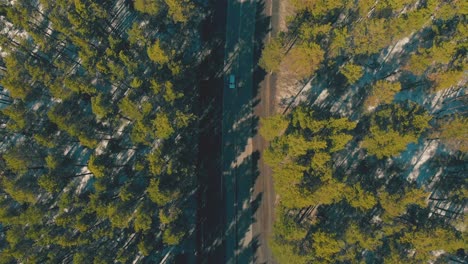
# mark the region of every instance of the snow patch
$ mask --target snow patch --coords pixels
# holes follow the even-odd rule
[[[36,102],[32,107],[31,109],[34,111],[37,111],[40,107],[42,104],[41,102]]]
[[[375,215],[371,220],[370,222],[373,224],[377,224],[382,222],[382,219],[379,217],[381,216]]]
[[[100,141],[95,151],[96,155],[101,155],[104,151],[107,146],[109,141],[107,140],[103,140],[101,141]]]
[[[401,39],[393,46],[388,54],[384,57],[382,61],[385,62],[389,59],[392,59],[394,56],[402,51],[405,44],[406,45],[410,40],[412,34],[408,37],[406,37]]]
[[[67,156],[69,152],[73,149],[74,145],[75,144],[68,144],[65,149],[63,153],[63,156]]]
[[[92,175],[93,174],[88,174],[81,178],[81,179],[78,185],[76,192],[77,194],[81,193],[86,186],[89,180],[91,179]],[[80,174],[90,173],[90,172],[87,167],[85,168],[83,168],[80,172]]]
[[[419,175],[420,171],[420,167],[431,158],[433,157],[437,150],[439,144],[435,141],[431,141],[428,143],[424,143],[423,153],[420,154],[422,155],[417,155],[413,156],[411,163],[414,166],[412,171],[408,176],[408,181],[412,181],[416,180]]]
[[[323,102],[329,95],[328,89],[324,89],[317,98],[314,102],[313,105],[319,104]]]

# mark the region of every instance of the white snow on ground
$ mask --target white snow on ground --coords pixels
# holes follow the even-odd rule
[[[348,157],[353,157],[357,154],[358,154],[358,158],[361,159],[363,158],[362,153],[356,153],[360,151],[359,148],[353,148],[352,151],[346,153],[348,154],[346,155],[341,156],[343,157],[337,156],[335,164],[334,163],[335,168],[340,167],[344,165],[348,165],[351,159]]]
[[[385,176],[385,172],[382,168],[378,168],[375,173],[375,177],[379,179],[384,178]]]
[[[428,185],[428,189],[431,190],[434,188],[435,184],[437,184],[443,171],[443,168],[441,167],[432,178],[432,180],[430,184]]]
[[[429,262],[427,263],[432,264],[436,263],[437,258],[441,256],[446,253],[444,250],[435,250],[437,251],[432,251],[431,253],[434,257],[434,259],[432,260],[427,261]]]
[[[88,174],[90,175],[85,175],[81,180],[77,189],[77,193],[81,193],[83,189],[86,185],[90,178],[91,178],[92,174]]]
[[[400,39],[391,49],[389,53],[385,55],[385,56],[382,61],[385,62],[380,65],[383,65],[388,59],[392,59],[394,56],[402,51],[404,46],[405,45],[409,42],[412,35],[412,33],[410,36]]]
[[[420,173],[419,168],[426,162],[431,158],[433,157],[436,152],[439,145],[440,144],[436,141],[430,141],[429,143],[427,142],[424,143],[423,153],[419,155],[414,155],[411,161],[412,166],[413,164],[413,169],[411,173],[409,175],[407,180],[412,181],[416,180]]]
[[[8,54],[8,53],[3,51],[1,46],[0,49],[0,57],[2,58],[7,56]]]
[[[450,207],[453,204],[449,202],[447,203],[438,204],[438,207],[434,209],[432,213],[431,211],[431,214],[437,214],[443,216],[445,216],[447,211]]]
[[[431,102],[431,108],[432,112],[439,111],[442,106],[443,105],[439,103],[442,101],[443,101],[443,97],[446,92],[447,91],[443,90],[436,93]]]
[[[97,85],[98,78],[96,77],[92,79],[91,82],[92,85]]]
[[[376,110],[377,106],[369,106],[367,109],[368,112],[370,112],[374,111],[375,108]]]
[[[124,164],[128,163],[128,162],[133,156],[135,154],[135,150],[131,149],[130,149],[125,152],[121,152],[117,155],[116,159],[118,160],[119,164]]]
[[[76,191],[77,194],[81,193],[92,176],[92,174],[89,174],[82,177],[80,182]],[[95,152],[98,155],[102,154],[106,148],[109,143],[109,140],[104,139],[99,142]],[[122,135],[122,133],[126,125],[127,126],[130,122],[127,120],[122,120],[121,124],[119,128],[115,134],[118,136]],[[135,151],[134,150],[130,150],[124,153],[128,155],[119,154],[119,159],[125,157],[128,159],[124,162],[126,162],[132,157]],[[89,167],[85,167],[81,169],[81,171],[77,174],[82,174],[92,172],[87,168]],[[66,155],[72,148],[72,146],[68,146],[66,147],[64,155]],[[129,156],[128,152],[130,151],[132,152]]]
[[[132,264],[136,264],[140,262],[140,261],[143,256],[139,254],[138,254],[132,263]]]
[[[386,78],[386,80],[390,82],[394,82],[398,81],[401,75],[401,73],[398,69],[395,73]]]
[[[65,149],[63,153],[63,156],[67,156],[69,152],[73,149],[74,145],[75,144],[68,144]]]
[[[101,140],[96,148],[97,149],[95,151],[96,155],[101,155],[104,151],[107,146],[109,141],[107,140]]]
[[[382,220],[379,215],[374,215],[370,222],[374,224],[377,224],[382,222]]]
[[[306,102],[308,99],[308,95],[311,93],[309,92],[312,88],[312,83],[315,78],[315,76],[309,80],[302,88],[302,90],[299,89],[300,91],[295,100],[293,101],[291,106],[290,109],[292,109],[299,105],[302,102]]]
[[[36,102],[32,107],[31,109],[34,111],[37,111],[40,107],[42,104],[42,102]]]
[[[62,101],[62,99],[55,98],[51,98],[51,101],[55,103],[61,103]]]
[[[349,89],[346,93],[341,96],[338,100],[336,100],[330,110],[330,112],[334,113],[338,113],[342,115],[346,116],[347,112],[348,112],[349,115],[349,112],[347,107],[344,108],[342,107],[345,102],[347,98],[352,98],[353,94],[358,90],[356,89]],[[352,103],[351,101],[347,103],[349,104]]]
[[[323,102],[328,96],[329,94],[328,89],[324,89],[317,98],[314,102],[313,105],[319,104]]]
[[[109,140],[105,139],[101,140],[96,148],[95,153],[98,155],[102,154],[106,148],[108,144]],[[120,126],[114,134],[116,138],[122,135],[124,130],[126,126],[130,124],[130,121],[123,119],[121,119],[121,124]]]
[[[46,30],[46,34],[51,35],[53,34],[53,30],[51,26],[51,23],[49,23],[49,25]]]
[[[124,128],[131,123],[130,122],[130,121],[123,119],[122,120],[121,125],[118,129],[115,134],[118,137],[120,137],[123,133]]]
[[[86,186],[89,180],[91,179],[92,175],[93,174],[90,174],[83,176],[80,181],[76,190],[76,193],[79,194],[81,193]],[[79,173],[79,174],[90,173],[90,172],[87,167],[83,167]]]
[[[112,87],[110,92],[111,94],[115,94],[115,93],[118,88],[118,86],[114,84],[111,84],[111,88]]]

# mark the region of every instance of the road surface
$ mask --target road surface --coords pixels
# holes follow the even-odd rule
[[[252,73],[254,66],[253,57],[256,7],[256,2],[248,0],[228,0],[226,26],[225,55],[225,81],[223,97],[222,143],[222,187],[224,200],[225,217],[224,221],[225,227],[224,241],[225,263],[252,263],[253,259],[252,233],[251,220],[253,213],[251,202],[251,192],[253,185],[252,141],[253,113],[252,103],[253,97],[253,77]],[[230,89],[228,76],[232,74],[236,77],[236,89]]]
[[[276,263],[268,246],[268,238],[272,231],[274,219],[274,211],[275,197],[271,169],[264,163],[262,157],[258,162],[258,167],[259,175],[254,186],[254,196],[261,195],[262,197],[261,202],[258,208],[255,212],[253,225],[254,237],[258,238],[258,246],[255,257],[256,263]],[[259,87],[257,97],[259,104],[255,107],[254,112],[255,116],[262,117],[266,117],[275,113],[275,105],[276,101],[275,97],[276,78],[276,74],[268,74],[262,78]],[[279,19],[278,15],[279,9],[279,0],[270,0],[265,2],[265,4],[263,12],[264,16],[268,18],[269,30],[263,42],[267,44],[271,37],[278,33],[279,25]],[[257,132],[253,139],[253,150],[262,154],[264,149],[269,145]]]
[[[274,104],[274,94],[271,88],[274,81],[274,76],[266,75],[260,71],[257,66],[260,45],[272,35],[267,31],[270,26],[270,17],[277,6],[277,2],[257,0],[228,0],[227,7],[225,50],[225,81],[223,91],[222,124],[222,181],[220,187],[223,191],[223,201],[225,209],[224,222],[225,226],[223,243],[225,263],[274,263],[266,243],[268,234],[272,229],[274,197],[270,172],[260,159],[260,155],[266,144],[257,134],[259,116],[267,116],[272,113]],[[229,89],[229,77],[232,74],[236,76],[236,89]]]

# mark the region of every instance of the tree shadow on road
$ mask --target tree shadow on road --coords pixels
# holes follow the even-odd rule
[[[260,84],[267,74],[257,66],[263,45],[263,41],[269,30],[269,17],[263,16],[265,1],[243,1],[243,10],[257,10],[254,16],[248,12],[240,18],[245,28],[238,33],[248,35],[253,32],[253,44],[248,41],[240,41],[239,45],[240,49],[236,52],[230,52],[229,56],[240,56],[239,69],[246,72],[235,77],[239,86],[234,90],[226,90],[226,70],[225,59],[225,45],[226,27],[225,22],[227,3],[223,1],[211,1],[216,10],[203,24],[205,40],[203,45],[211,49],[211,53],[201,65],[199,75],[202,82],[200,86],[200,105],[199,112],[202,117],[200,121],[199,157],[198,166],[199,182],[197,232],[198,263],[255,263],[255,252],[258,245],[258,238],[252,234],[252,224],[255,220],[254,215],[260,204],[263,195],[253,196],[253,186],[259,174],[257,165],[260,154],[256,152],[251,153],[252,138],[257,132],[259,118],[253,115],[253,110],[259,102],[256,98]],[[231,251],[226,242],[232,236],[237,236]],[[237,205],[237,214],[226,216],[226,211],[231,209]],[[232,195],[234,191],[235,200],[226,199],[227,194]],[[236,179],[238,179],[227,185],[227,181]],[[234,167],[225,172],[227,166]]]

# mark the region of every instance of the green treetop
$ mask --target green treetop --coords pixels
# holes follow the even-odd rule
[[[161,42],[160,40],[156,40],[147,50],[148,57],[154,62],[155,62],[161,65],[165,64],[169,62],[169,57],[166,53],[161,46]]]
[[[468,118],[463,116],[458,116],[458,115],[453,118],[454,119],[442,121],[440,127],[433,132],[432,137],[437,137],[447,146],[453,149],[462,151],[463,152],[468,152]]]
[[[376,107],[381,104],[389,104],[392,102],[395,95],[397,93],[401,90],[401,84],[398,82],[391,82],[383,80],[378,80],[373,86],[371,90],[370,94],[366,99],[363,106],[367,109]]]
[[[343,241],[339,240],[331,234],[318,231],[320,232],[315,232],[312,236],[312,247],[314,251],[313,255],[315,259],[324,263],[331,263],[335,258],[336,254],[340,252],[344,247]]]
[[[267,43],[262,53],[259,63],[260,66],[267,71],[273,72],[277,72],[279,69],[281,62],[284,57],[284,54],[281,42],[280,43],[279,39],[275,38],[276,39],[272,39],[269,43]]]
[[[427,113],[425,109],[413,103],[408,103],[404,104],[397,104],[387,105],[371,115],[371,123],[369,135],[365,137],[362,143],[362,147],[367,149],[368,153],[380,159],[387,157],[397,156],[406,148],[408,144],[417,142],[419,137],[429,126],[429,122],[432,117]]]
[[[344,75],[346,78],[349,84],[353,84],[361,78],[363,74],[363,70],[361,66],[349,63],[340,68],[340,73]]]
[[[324,51],[320,47],[320,46],[314,43],[304,43],[294,47],[288,52],[283,61],[284,67],[291,71],[297,78],[301,79],[310,77],[318,68],[320,64],[324,58]]]
[[[159,13],[161,3],[157,0],[135,0],[134,3],[134,8],[138,11],[152,15],[155,15]]]

